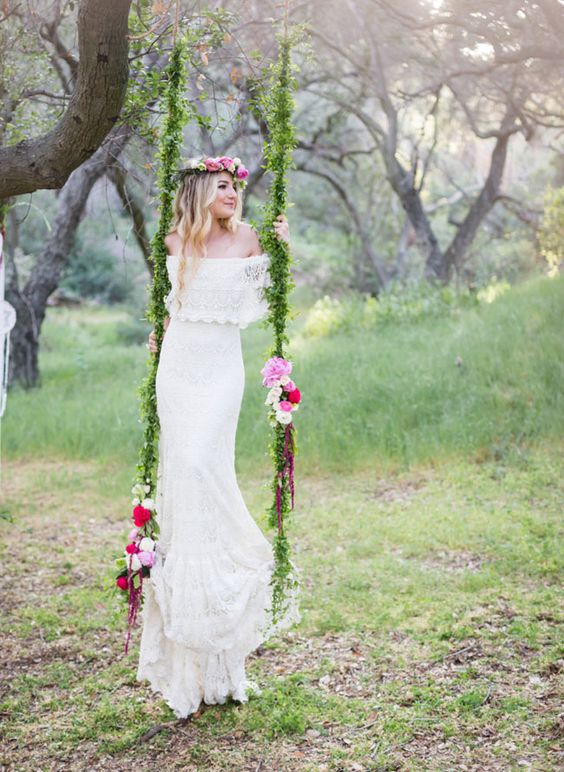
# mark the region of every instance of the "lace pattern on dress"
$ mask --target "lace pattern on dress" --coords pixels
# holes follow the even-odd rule
[[[194,277],[190,277],[187,265],[186,286],[183,291],[179,293],[178,270],[178,258],[170,255],[167,260],[167,268],[171,284],[171,291],[165,299],[165,305],[171,319],[178,319],[182,321],[197,321],[235,324],[242,329],[252,322],[262,319],[268,311],[268,305],[264,295],[264,288],[270,286],[269,255],[264,254],[245,258],[233,258],[202,260]]]

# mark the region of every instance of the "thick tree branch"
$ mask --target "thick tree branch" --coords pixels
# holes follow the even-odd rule
[[[127,32],[128,16],[131,0],[82,0],[78,16],[79,62],[75,88],[66,111],[53,130],[41,137],[23,141],[13,146],[0,148],[0,198],[31,192],[40,188],[60,188],[72,172],[95,152],[117,120],[124,101],[128,79],[128,49]]]

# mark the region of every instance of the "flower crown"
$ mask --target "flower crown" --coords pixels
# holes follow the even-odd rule
[[[186,175],[206,172],[209,173],[225,171],[231,174],[235,179],[239,188],[243,189],[247,184],[246,179],[249,173],[238,157],[233,158],[226,156],[221,157],[193,158],[188,160],[186,167],[178,171],[176,176],[182,181]]]

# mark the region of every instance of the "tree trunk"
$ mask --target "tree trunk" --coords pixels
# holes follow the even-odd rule
[[[58,210],[51,233],[44,250],[38,258],[30,278],[22,290],[18,286],[16,267],[12,260],[8,263],[7,290],[7,299],[15,308],[18,316],[11,340],[11,353],[9,371],[9,382],[18,381],[27,388],[38,385],[39,377],[38,357],[39,351],[39,338],[49,296],[58,286],[62,272],[67,263],[69,254],[73,246],[77,228],[89,195],[95,182],[105,173],[108,164],[114,161],[122,151],[131,135],[131,131],[126,126],[115,129],[102,147],[78,169],[73,172],[62,189],[58,198]]]
[[[387,177],[393,189],[398,196],[415,233],[417,242],[426,255],[425,274],[427,279],[445,282],[448,278],[448,273],[444,257],[432,228],[431,223],[424,209],[419,192],[414,186],[413,174],[402,167],[395,157],[395,146],[388,147],[388,143],[381,144],[381,150],[387,172]]]
[[[128,82],[128,17],[131,0],[81,0],[77,21],[79,52],[79,61],[76,84],[67,109],[53,130],[40,137],[23,141],[15,145],[0,148],[0,198],[31,192],[40,188],[60,188],[72,172],[94,153],[117,121],[124,101]]]
[[[493,206],[499,194],[507,155],[508,144],[512,135],[516,131],[513,127],[514,120],[512,112],[508,111],[503,121],[501,130],[493,148],[489,172],[481,191],[458,228],[455,236],[445,253],[445,263],[449,277],[454,267],[460,269],[465,255],[472,243],[481,223]]]

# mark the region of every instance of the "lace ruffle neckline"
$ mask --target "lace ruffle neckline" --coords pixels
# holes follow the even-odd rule
[[[191,257],[187,259],[186,266],[187,280],[186,285],[180,292],[178,276],[180,264],[178,256],[169,256],[167,267],[172,290],[164,301],[171,318],[183,321],[198,321],[236,324],[243,329],[252,321],[257,321],[265,316],[268,311],[268,306],[264,293],[264,288],[270,286],[269,265],[269,256],[265,253],[248,257],[202,258],[193,277],[190,276],[190,265],[195,266]],[[213,262],[220,263],[215,267],[210,267]]]
[[[208,258],[206,257],[200,258],[201,263],[209,264],[213,262],[231,261],[236,261],[240,260],[247,261],[260,258],[263,258],[267,256],[265,252],[261,254],[244,257],[243,256],[229,257]],[[174,258],[179,259],[180,256],[175,254],[176,255],[168,255],[167,258]],[[192,260],[193,256],[189,256],[185,259]]]

